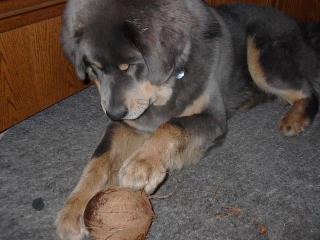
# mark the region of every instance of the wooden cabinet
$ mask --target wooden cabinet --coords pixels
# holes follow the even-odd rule
[[[260,5],[271,6],[277,8],[285,12],[291,16],[302,21],[320,21],[320,0],[207,0],[208,3],[214,6],[229,3],[238,3],[236,2],[251,3]]]
[[[65,4],[65,0],[0,0],[0,132],[30,116],[75,93],[83,89],[82,83],[76,79],[72,67],[68,64],[63,55],[60,45],[60,41],[61,15]],[[209,0],[205,0],[210,4],[216,6],[222,4],[234,2],[246,2],[272,6],[284,11],[300,20],[316,20],[320,21],[320,0]]]
[[[9,0],[0,2],[0,132],[5,129],[67,97],[83,89],[82,83],[76,79],[72,67],[68,64],[63,55],[60,45],[60,40],[61,14],[64,7],[65,1],[59,0],[48,1],[42,0]]]

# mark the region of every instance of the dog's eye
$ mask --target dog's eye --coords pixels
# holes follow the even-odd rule
[[[128,64],[119,64],[118,66],[119,70],[123,71],[127,71],[128,70],[130,65]]]

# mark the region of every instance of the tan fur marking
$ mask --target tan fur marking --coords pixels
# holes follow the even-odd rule
[[[122,64],[118,65],[119,70],[123,71],[127,71],[128,70],[130,65],[128,64]]]
[[[125,96],[126,101],[126,105],[129,111],[129,117],[126,118],[126,120],[133,120],[140,116],[148,107],[151,104],[158,106],[166,104],[171,97],[172,93],[172,88],[166,85],[160,86],[156,86],[152,85],[150,81],[147,81],[136,85],[135,88],[128,91]]]
[[[172,88],[166,85],[162,86],[158,86],[152,85],[148,80],[147,82],[141,83],[133,92],[131,96],[137,98],[137,93],[139,97],[140,98],[145,99],[149,99],[156,105],[164,105],[170,98],[172,94]]]
[[[148,193],[152,193],[156,188],[164,179],[167,171],[171,154],[173,154],[177,144],[178,144],[176,137],[171,135],[179,136],[182,135],[178,129],[169,124],[165,124],[155,131],[155,133],[128,159],[124,163],[119,172],[119,182],[121,186],[128,187],[134,189],[144,189]]]
[[[209,102],[209,96],[205,94],[203,94],[194,101],[191,105],[187,106],[187,107],[184,111],[180,116],[182,117],[191,116],[197,114],[199,114],[208,106]]]
[[[147,140],[141,149],[138,150],[140,158],[156,158],[161,161],[166,165],[166,161],[169,161],[170,156],[172,152],[176,149],[178,145],[185,144],[186,140],[185,134],[178,128],[170,124],[164,124],[156,130],[150,139]]]
[[[255,83],[256,83],[258,87],[267,92],[270,92],[270,88],[266,81],[266,77],[264,71],[261,66],[260,63],[260,52],[256,47],[253,37],[249,37],[247,41],[247,58],[248,63],[249,71]]]
[[[158,106],[162,106],[166,104],[168,102],[172,95],[173,91],[171,87],[167,85],[163,85],[165,86],[157,86],[156,89],[156,102],[155,100],[154,105]]]
[[[278,95],[283,99],[287,100],[290,104],[294,104],[295,102],[308,97],[307,93],[306,95],[302,90],[281,90]]]
[[[99,80],[95,79],[94,82],[100,94],[101,94],[101,85]]]
[[[141,91],[142,94],[144,99],[150,98],[154,105],[159,106],[165,105],[172,95],[172,88],[167,85],[159,86],[152,85],[150,81],[149,81],[142,83],[140,87]]]
[[[76,187],[70,195],[67,200],[64,207],[59,212],[55,223],[57,228],[57,232],[61,239],[67,239],[69,235],[74,236],[79,236],[78,239],[80,239],[83,235],[87,234],[86,228],[84,227],[82,219],[85,208],[89,200],[99,191],[104,187],[108,179],[107,173],[110,165],[109,156],[105,154],[98,159],[94,159],[88,164],[83,173]]]
[[[294,103],[289,112],[284,115],[279,124],[279,128],[286,137],[295,136],[299,134],[304,131],[304,129],[310,125],[310,120],[309,118],[306,114],[306,108],[308,107],[310,99],[300,99]]]
[[[196,163],[199,161],[203,153],[201,147],[203,142],[202,139],[188,136],[182,129],[170,124],[164,124],[156,130],[154,134],[124,163],[119,173],[120,184],[123,186],[138,189],[142,189],[151,194],[163,180],[165,178],[167,169],[180,169],[184,166]]]
[[[160,155],[168,168],[173,169],[180,169],[185,166],[192,164],[196,164],[200,159],[203,153],[201,147],[203,144],[203,139],[188,135],[183,131],[179,128],[173,125],[169,124],[165,124],[158,129],[150,140],[145,143],[149,143],[148,148],[150,151]]]
[[[119,129],[113,134],[113,140],[110,153],[111,159],[113,159],[112,164],[110,168],[110,176],[111,178],[109,184],[113,185],[117,185],[117,175],[124,161],[128,158],[140,147],[141,147],[146,140],[150,135],[146,133],[139,133],[130,127],[123,126]]]
[[[103,69],[103,67],[101,63],[97,62],[93,62],[94,66],[98,68],[99,69]]]
[[[124,97],[125,97],[125,105],[127,106],[129,113],[130,117],[126,120],[131,120],[135,119],[141,115],[148,107],[150,103],[150,102],[154,101],[155,97],[154,89],[153,88],[150,82],[146,82],[138,84],[134,87],[134,88],[127,91]]]
[[[274,88],[268,84],[266,76],[262,67],[260,63],[260,52],[257,48],[254,39],[250,36],[247,41],[247,58],[249,71],[254,81],[259,88],[268,93],[271,93],[277,95],[291,104],[300,99],[303,99],[308,97],[307,93],[306,95],[302,90],[283,90]]]
[[[124,161],[138,148],[142,145],[148,136],[145,134],[139,134],[129,127],[124,125],[119,126],[114,128],[112,136],[112,142],[111,149],[99,157],[92,159],[86,167],[76,187],[70,195],[63,209],[59,212],[56,220],[57,232],[61,239],[65,239],[69,236],[78,236],[77,239],[81,239],[86,232],[85,228],[82,223],[82,219],[85,208],[89,200],[99,191],[104,188],[106,184],[117,184],[117,175],[120,168]]]
[[[141,93],[143,97],[144,98],[146,99],[154,97],[155,93],[155,89],[156,90],[154,86],[152,85],[150,81],[146,81],[148,82],[141,83],[139,86],[139,90]]]
[[[306,114],[306,109],[308,105],[310,100],[308,95],[301,90],[283,90],[274,88],[267,83],[267,79],[265,75],[264,71],[260,63],[260,52],[257,48],[253,38],[249,37],[247,41],[247,48],[248,64],[250,73],[254,81],[258,87],[265,91],[276,95],[289,102],[292,106],[289,112],[284,115],[279,124],[279,128],[285,136],[293,136],[297,135],[303,131],[306,127],[310,125],[310,120]]]
[[[200,159],[203,153],[201,147],[203,144],[203,139],[199,138],[195,136],[190,136],[180,129],[175,126],[169,124],[165,124],[164,126],[159,129],[160,130],[156,136],[160,139],[168,139],[167,142],[158,143],[164,147],[162,151],[163,153],[167,153],[166,160],[167,166],[171,169],[181,169],[181,168],[192,164],[196,164]]]
[[[169,151],[181,144],[186,144],[186,140],[187,136],[183,133],[183,131],[176,127],[170,124],[164,124],[156,130],[156,131],[148,143],[149,147],[147,148],[154,153],[160,154]]]
[[[143,132],[145,132],[145,130],[144,126],[141,126],[143,125],[137,123],[137,121],[133,120],[125,120],[124,122],[131,127],[135,129],[139,130]]]

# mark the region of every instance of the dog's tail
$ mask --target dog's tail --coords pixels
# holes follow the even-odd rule
[[[319,102],[320,102],[320,22],[316,23],[301,23],[301,27],[303,34],[304,37],[307,43],[312,47],[316,54],[317,60],[317,77],[311,83]]]

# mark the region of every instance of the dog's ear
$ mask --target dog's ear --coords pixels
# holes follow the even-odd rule
[[[152,37],[149,40],[147,37],[147,44],[148,49],[145,55],[146,63],[149,69],[150,75],[149,77],[152,82],[156,83],[160,83],[166,81],[172,74],[176,72],[177,68],[180,68],[182,64],[186,61],[189,55],[190,51],[190,44],[189,39],[187,35],[184,31],[174,28],[174,26],[166,25],[168,26],[163,26],[157,35]]]
[[[78,31],[73,31],[69,29],[67,24],[65,24],[62,29],[61,40],[64,53],[67,59],[75,66],[75,70],[77,75],[79,79],[84,80],[86,80],[86,68],[85,64],[83,60],[84,58],[84,54],[82,50],[81,49],[81,39],[82,35],[81,33],[81,29],[76,30]]]
[[[61,36],[61,41],[65,56],[75,67],[78,78],[86,82],[87,82],[86,66],[84,62],[84,49],[81,45],[81,40],[83,36],[83,31],[85,23],[88,22],[91,11],[84,11],[84,9],[88,9],[88,5],[95,0],[69,0],[66,7],[63,17],[63,20]]]
[[[132,24],[127,24],[127,30],[126,28],[127,37],[132,41],[142,54],[149,71],[149,79],[152,83],[157,84],[164,82],[172,75],[176,68],[179,68],[188,57],[190,52],[190,44],[187,34],[180,30],[174,28],[174,26],[163,26],[158,30],[152,30],[147,28],[143,29],[137,29],[137,27]]]
[[[75,54],[75,64],[74,62],[76,73],[79,79],[83,80],[86,83],[88,83],[88,78],[86,70],[87,67],[84,60],[84,55],[81,50],[77,50]]]

